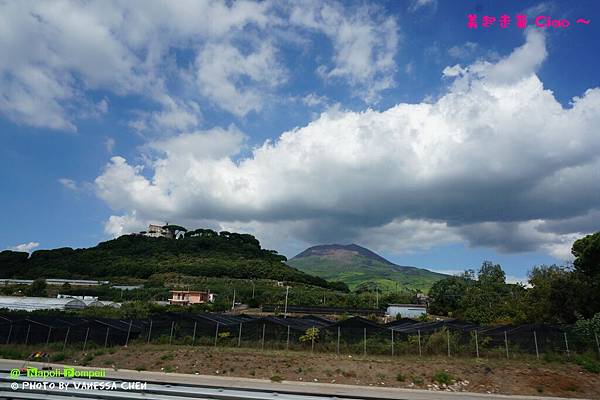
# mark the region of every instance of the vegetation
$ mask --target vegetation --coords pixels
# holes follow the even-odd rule
[[[355,245],[344,246],[340,245],[329,245],[325,246],[316,246],[306,250],[288,261],[288,264],[302,271],[328,280],[341,281],[348,285],[351,289],[360,291],[377,289],[382,292],[391,293],[404,292],[427,291],[433,283],[448,276],[443,274],[433,272],[423,269],[407,266],[400,266],[393,263],[365,248]]]
[[[431,300],[430,311],[435,314],[450,316],[479,323],[519,323],[523,322],[569,324],[576,322],[575,332],[581,337],[589,341],[595,332],[600,333],[600,276],[600,232],[575,241],[572,248],[572,253],[575,257],[572,267],[552,266],[535,266],[529,274],[529,288],[519,284],[506,283],[505,275],[500,265],[485,261],[476,275],[474,271],[467,271],[461,276],[449,277],[434,284],[429,292]]]
[[[8,251],[0,252],[0,276],[11,278],[62,278],[107,279],[122,277],[146,279],[157,273],[175,272],[192,276],[226,277],[252,279],[270,279],[282,281],[299,282],[322,287],[340,289],[339,282],[331,286],[324,279],[306,274],[285,264],[286,258],[273,250],[262,249],[258,240],[251,235],[234,233],[224,231],[219,233],[206,229],[199,229],[181,234],[186,229],[173,225],[168,225],[173,232],[180,235],[181,239],[154,238],[136,234],[122,236],[116,239],[101,243],[94,247],[85,249],[62,248],[51,250],[40,250],[33,252],[28,259],[27,253]]]

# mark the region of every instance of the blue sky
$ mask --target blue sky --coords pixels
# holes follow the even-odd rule
[[[311,244],[353,242],[369,247],[397,263],[453,271],[477,267],[485,258],[501,263],[511,277],[522,278],[533,265],[566,262],[573,239],[598,230],[600,225],[599,152],[598,122],[600,113],[599,32],[600,5],[595,1],[416,1],[380,2],[106,2],[5,2],[0,15],[0,85],[1,179],[0,214],[6,226],[0,233],[0,247],[31,250],[60,247],[87,247],[120,234],[141,230],[150,222],[171,222],[188,226],[253,232],[265,245],[291,257]],[[467,14],[513,17],[511,27],[467,29]],[[539,15],[572,22],[568,29],[534,27],[533,20]],[[527,31],[514,26],[517,13],[530,16]],[[592,21],[589,25],[574,23],[579,17]]]

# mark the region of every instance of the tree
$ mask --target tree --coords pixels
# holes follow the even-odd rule
[[[595,234],[589,235],[575,241],[572,247],[572,253],[575,258],[573,265],[576,271],[586,276],[593,278],[600,277],[600,232],[596,232]]]
[[[482,285],[487,286],[497,286],[506,284],[506,276],[504,272],[499,264],[494,264],[490,261],[484,261],[478,273],[478,280]]]
[[[42,297],[46,297],[47,295],[46,291],[47,285],[45,280],[41,278],[37,278],[39,279],[34,280],[32,284],[25,290],[25,294],[28,296]]]
[[[430,302],[430,312],[434,314],[445,315],[454,314],[460,309],[463,297],[465,296],[469,285],[474,282],[466,277],[452,276],[434,283],[429,292]]]
[[[167,229],[175,239],[180,238],[178,237],[183,237],[187,231],[187,229],[181,226],[177,225],[168,224],[166,225],[161,228],[166,229]]]

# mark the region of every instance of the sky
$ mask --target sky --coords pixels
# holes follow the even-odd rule
[[[356,243],[378,252],[395,263],[452,272],[478,267],[484,259],[500,263],[511,280],[523,280],[534,265],[569,263],[572,241],[600,229],[600,3],[594,0],[560,1],[423,0],[358,2],[300,1],[57,1],[0,1],[0,214],[5,226],[0,231],[0,249],[31,251],[61,247],[87,247],[123,234],[141,231],[151,222],[252,233],[267,247],[291,257],[313,244]],[[559,21],[569,21],[569,27],[536,27],[537,16]],[[517,27],[517,15],[527,15],[527,28]],[[468,28],[468,15],[476,16],[477,28]],[[502,14],[511,17],[507,27],[499,26]],[[496,17],[492,25],[484,28],[484,17]]]

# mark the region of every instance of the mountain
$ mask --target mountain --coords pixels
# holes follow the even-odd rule
[[[286,263],[304,272],[328,280],[345,282],[352,290],[362,283],[376,283],[381,289],[392,290],[405,288],[427,291],[433,283],[446,277],[446,275],[415,267],[396,265],[370,250],[355,244],[345,245],[334,244],[332,245],[322,245],[311,247],[292,258]]]
[[[327,282],[321,278],[307,274],[285,264],[286,258],[275,251],[262,249],[258,240],[251,235],[233,233],[224,231],[219,233],[206,229],[200,229],[195,231],[187,232],[185,236],[179,239],[149,237],[137,234],[127,235],[101,243],[94,247],[78,249],[66,248],[34,251],[30,256],[26,252],[0,251],[0,278],[14,278],[33,279],[40,278],[109,279],[117,277],[149,278],[153,274],[172,272],[193,276],[222,277],[248,279],[267,279],[302,283],[329,288],[335,288],[339,286]]]

